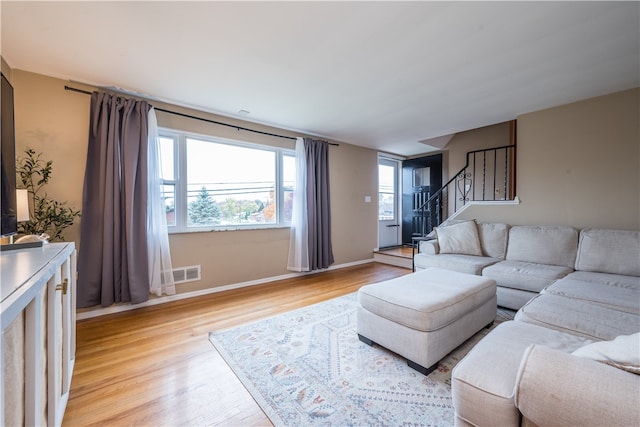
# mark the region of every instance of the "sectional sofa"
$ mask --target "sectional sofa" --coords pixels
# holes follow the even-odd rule
[[[452,393],[457,425],[541,426],[546,425],[640,425],[640,303],[640,231],[587,229],[579,231],[571,227],[527,226],[511,226],[504,224],[484,224],[468,221],[436,229],[436,240],[422,243],[415,260],[416,270],[436,266],[493,278],[497,284],[498,305],[518,310],[513,321],[501,323],[478,343],[452,371]]]
[[[485,276],[495,280],[498,286],[497,297],[499,306],[517,310],[550,284],[574,271],[578,245],[578,231],[572,227],[552,226],[510,226],[506,224],[490,223],[477,223],[473,221],[463,221],[449,226],[436,228],[436,239],[420,242],[419,253],[414,256],[414,263],[416,270],[432,267],[438,267],[466,273]]]

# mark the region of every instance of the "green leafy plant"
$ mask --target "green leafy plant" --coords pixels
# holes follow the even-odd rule
[[[48,197],[44,188],[51,179],[53,162],[51,160],[45,161],[41,159],[42,153],[38,153],[30,148],[26,148],[24,157],[18,157],[16,170],[23,188],[27,190],[30,198],[30,220],[18,223],[18,231],[22,234],[34,234],[39,235],[45,233],[49,235],[51,241],[63,240],[62,231],[73,224],[75,219],[80,216],[80,211],[76,210],[71,207],[66,206],[66,202],[59,202]]]

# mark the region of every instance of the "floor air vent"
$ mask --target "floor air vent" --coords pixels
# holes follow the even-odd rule
[[[200,264],[195,266],[190,266],[173,269],[173,275],[175,284],[183,283],[192,281],[196,281],[201,279],[201,268]]]

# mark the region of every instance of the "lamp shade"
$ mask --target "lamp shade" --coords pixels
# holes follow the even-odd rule
[[[17,205],[17,222],[28,221],[30,220],[29,214],[28,191],[25,189],[16,189]]]

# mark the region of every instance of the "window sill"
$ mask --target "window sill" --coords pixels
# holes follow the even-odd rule
[[[270,225],[266,226],[236,226],[209,228],[204,228],[181,230],[173,230],[169,229],[168,233],[169,235],[178,234],[206,233],[224,232],[245,231],[273,230],[274,229],[289,229],[292,227],[289,225]]]

